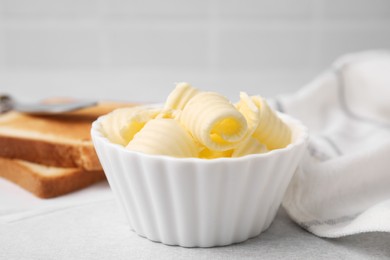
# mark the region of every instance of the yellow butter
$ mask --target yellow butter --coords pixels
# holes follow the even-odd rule
[[[239,112],[240,111],[246,119],[248,127],[248,131],[247,135],[252,135],[253,133],[257,128],[259,124],[260,116],[260,109],[252,99],[252,98],[248,96],[246,92],[240,92],[240,101],[236,104],[235,105]]]
[[[180,121],[199,143],[211,150],[220,151],[225,151],[231,149],[245,136],[247,129],[247,125],[245,117],[224,97],[214,92],[201,92],[192,98],[185,106],[180,116]]]
[[[188,83],[182,82],[183,83],[178,83],[175,88],[169,95],[165,103],[164,108],[166,110],[172,109],[177,110],[182,110],[189,101],[191,99],[199,93],[199,91]]]
[[[165,155],[176,157],[197,157],[199,152],[199,148],[189,133],[180,124],[177,120],[164,118],[150,120],[134,137],[125,148],[134,151],[143,152],[148,154]]]
[[[232,157],[233,150],[231,149],[232,150],[221,151],[217,151],[211,150],[205,147],[203,147],[203,148],[200,152],[198,156],[199,158],[206,159],[212,159],[226,157]]]
[[[253,134],[253,137],[257,139],[260,142],[265,144],[269,150],[278,149],[286,147],[291,141],[291,130],[277,115],[269,106],[263,98],[259,96],[253,96],[252,99],[257,106],[258,106],[260,111],[259,116],[259,123],[256,129]]]
[[[162,108],[133,107],[116,110],[108,115],[102,123],[103,131],[109,140],[115,143],[123,145],[130,150],[159,155],[166,155],[176,157],[197,157],[205,159],[211,159],[225,157],[240,157],[245,155],[262,153],[275,149],[286,147],[291,142],[291,130],[269,106],[261,96],[248,96],[245,92],[240,92],[240,101],[234,105],[225,97],[217,93],[200,91],[187,83],[179,83],[170,94]]]
[[[122,108],[115,110],[109,114],[108,114],[106,118],[102,123],[103,130],[108,138],[114,143],[126,146],[133,137],[145,124],[147,122],[155,117],[160,113],[160,109],[140,107],[138,107]]]
[[[239,157],[251,154],[258,154],[267,152],[268,150],[266,146],[258,141],[257,139],[251,136],[246,137],[242,142],[241,141],[233,151],[232,149],[231,157]]]

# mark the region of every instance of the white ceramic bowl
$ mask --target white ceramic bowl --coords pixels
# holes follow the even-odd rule
[[[273,220],[280,205],[286,189],[300,161],[305,149],[308,135],[307,130],[300,122],[286,115],[279,114],[292,130],[292,143],[285,148],[276,150],[263,154],[249,155],[238,158],[224,158],[208,160],[195,158],[179,158],[151,155],[130,151],[119,145],[111,143],[101,132],[101,124],[104,116],[93,123],[91,132],[94,145],[110,185],[116,198],[124,211],[130,226],[136,233],[151,240],[170,245],[177,245],[185,247],[205,247],[222,246],[240,242],[256,236],[268,228]]]

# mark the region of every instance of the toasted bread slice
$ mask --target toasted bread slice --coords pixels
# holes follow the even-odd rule
[[[62,168],[45,166],[21,160],[0,158],[0,177],[3,177],[13,182],[41,198],[50,198],[59,196],[88,186],[92,184],[105,179],[104,171],[86,171],[82,169],[74,168]]]
[[[102,169],[92,143],[90,133],[91,123],[99,116],[107,113],[117,108],[132,105],[121,103],[102,103],[97,106],[80,110],[75,112],[52,116],[34,116],[20,113],[13,111],[0,115],[0,157],[23,160],[49,166],[68,168],[80,168],[89,171],[94,171]]]

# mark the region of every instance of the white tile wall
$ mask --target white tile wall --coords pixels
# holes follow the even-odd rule
[[[387,0],[327,0],[323,1],[324,13],[325,17],[329,19],[339,19],[343,20],[354,19],[358,20],[377,19],[379,18],[384,19],[390,19],[390,2]]]
[[[219,1],[219,12],[223,18],[235,18],[239,17],[241,19],[271,19],[275,20],[298,19],[302,19],[309,18],[311,13],[311,5],[310,0],[274,0],[270,1],[248,0],[243,1],[241,0],[228,0],[222,1]]]
[[[158,68],[173,69],[177,68],[198,69],[204,68],[208,66],[208,48],[207,29],[188,26],[184,27],[166,26],[161,26],[157,24],[148,26],[137,26],[129,28],[113,28],[107,33],[108,41],[108,47],[111,53],[112,62],[112,66],[139,68]]]
[[[27,30],[25,29],[7,29],[4,33],[4,46],[6,50],[5,55],[5,67],[15,69],[50,69],[54,67],[59,69],[74,68],[97,68],[99,65],[99,53],[98,36],[96,32],[89,30],[83,30],[78,28],[68,29],[45,29],[36,28]]]
[[[106,11],[108,15],[113,16],[127,16],[128,18],[135,17],[145,17],[153,19],[159,18],[170,19],[177,19],[184,18],[188,19],[188,17],[194,18],[204,18],[208,16],[209,0],[186,1],[178,0],[166,0],[162,1],[152,0],[112,0],[108,3]]]
[[[238,70],[262,70],[293,69],[303,69],[308,68],[310,60],[310,43],[311,31],[307,28],[294,27],[292,28],[285,27],[281,28],[248,28],[244,25],[237,28],[225,28],[220,32],[219,55],[219,62],[218,64],[221,69]]]
[[[363,23],[360,27],[340,26],[336,28],[326,28],[323,32],[322,37],[321,48],[320,46],[321,57],[319,64],[323,66],[330,63],[334,58],[349,52],[354,52],[363,51],[369,49],[380,49],[385,48],[390,49],[390,25],[374,24],[368,25]]]
[[[0,30],[0,74],[1,72],[1,71],[5,70],[6,66],[5,68],[5,32],[4,30]]]
[[[150,0],[0,0],[0,92],[9,92],[24,98],[38,98],[55,94],[92,95],[97,98],[103,97],[120,98],[128,96],[143,100],[157,100],[170,91],[174,82],[185,80],[205,88],[223,92],[229,97],[246,88],[253,93],[257,90],[267,96],[294,91],[309,81],[339,56],[345,53],[375,48],[390,49],[390,0],[191,0],[187,1],[173,0],[162,1]]]
[[[56,19],[62,16],[64,17],[71,18],[77,16],[82,17],[95,15],[98,11],[99,1],[83,0],[32,0],[2,0],[3,11],[3,15],[10,18],[25,19],[31,18],[38,19],[45,17],[52,17]]]

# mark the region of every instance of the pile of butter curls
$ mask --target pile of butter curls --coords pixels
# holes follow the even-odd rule
[[[286,147],[291,142],[291,130],[269,106],[261,96],[249,96],[241,91],[239,103],[233,104],[226,98],[218,93],[201,91],[186,83],[179,83],[169,95],[164,105],[158,108],[154,107],[139,106],[117,109],[106,116],[102,122],[103,133],[111,142],[125,146],[129,150],[158,155],[165,155],[175,157],[195,157],[209,159],[224,157],[239,157],[250,154],[264,153],[270,150]]]

